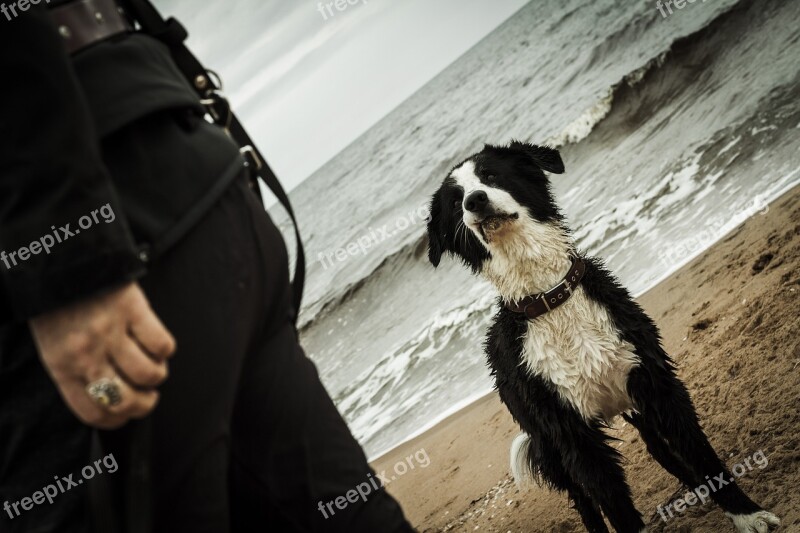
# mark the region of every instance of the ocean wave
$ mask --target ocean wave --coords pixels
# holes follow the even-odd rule
[[[410,432],[418,419],[439,419],[441,415],[442,388],[447,382],[464,378],[463,372],[474,370],[466,381],[482,383],[485,390],[490,383],[481,364],[476,367],[473,363],[476,358],[483,360],[482,347],[474,340],[482,336],[484,325],[494,311],[495,293],[476,283],[470,290],[471,294],[468,303],[436,313],[419,331],[412,333],[398,345],[384,352],[378,361],[355,377],[334,399],[353,433],[373,454],[395,440],[397,426],[406,423]],[[452,348],[458,345],[464,346],[456,355],[443,362],[439,357],[445,348]],[[457,403],[463,400],[463,390],[456,389],[445,399],[450,403]],[[394,432],[386,432],[390,425]]]
[[[427,235],[422,234],[391,252],[384,256],[382,260],[372,269],[357,279],[334,289],[318,301],[307,303],[303,313],[300,318],[299,328],[301,333],[316,320],[324,317],[346,302],[355,294],[370,280],[381,276],[401,266],[404,261],[419,259],[427,253]]]
[[[714,32],[731,17],[747,7],[745,0],[739,0],[700,29],[685,36],[675,38],[667,48],[649,59],[642,65],[623,76],[618,82],[607,88],[597,101],[558,133],[547,138],[543,144],[555,147],[577,144],[586,139],[599,124],[611,114],[615,101],[624,100],[630,90],[647,80],[648,75],[661,68],[676,55],[676,51],[691,49],[698,42],[706,39],[708,35]],[[629,46],[643,33],[649,29],[658,15],[657,11],[652,11],[639,17],[618,31],[594,48],[587,64],[587,68],[596,68],[601,59],[612,55],[613,49],[623,46]]]

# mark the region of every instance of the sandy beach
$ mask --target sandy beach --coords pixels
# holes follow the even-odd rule
[[[666,347],[690,391],[706,433],[730,468],[762,451],[768,464],[741,469],[740,485],[757,502],[783,519],[780,531],[800,532],[800,401],[800,268],[800,187],[795,187],[772,203],[766,213],[757,213],[698,257],[640,297],[639,301],[659,325]],[[400,501],[413,525],[423,532],[447,531],[532,532],[580,532],[584,530],[564,495],[536,487],[521,493],[514,485],[508,467],[509,444],[519,430],[494,392],[373,462],[376,471],[391,474],[394,465],[423,448],[430,459],[429,467],[410,470],[392,481],[386,488]],[[645,449],[635,430],[619,418],[611,433],[621,441],[617,444],[626,460],[625,468],[634,499],[651,531],[709,532],[734,531],[729,521],[714,504],[696,505],[664,521],[656,510],[687,492],[685,487],[658,466]]]

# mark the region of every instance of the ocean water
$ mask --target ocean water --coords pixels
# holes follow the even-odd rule
[[[304,310],[301,315],[301,339],[345,419],[372,458],[413,436],[492,388],[482,349],[482,339],[493,310],[495,292],[452,260],[435,269],[427,262],[424,215],[428,199],[452,166],[488,143],[506,143],[512,138],[560,146],[567,173],[552,178],[555,192],[581,249],[603,258],[633,294],[645,291],[749,217],[762,215],[771,199],[800,181],[800,2],[716,0],[689,4],[664,19],[651,1],[587,0],[533,0],[290,193],[301,224],[309,263]],[[276,207],[271,212],[292,243],[285,215]]]

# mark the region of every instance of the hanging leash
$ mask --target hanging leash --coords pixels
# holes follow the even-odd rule
[[[301,304],[305,277],[305,256],[297,221],[288,197],[276,176],[232,110],[222,91],[222,85],[218,76],[203,66],[185,44],[188,34],[183,25],[174,18],[164,19],[149,0],[120,0],[130,16],[140,25],[143,32],[156,38],[167,45],[176,64],[198,95],[201,102],[218,125],[224,128],[238,145],[247,165],[267,186],[288,213],[293,223],[297,249],[294,278],[292,282],[294,313],[293,319],[296,324]]]

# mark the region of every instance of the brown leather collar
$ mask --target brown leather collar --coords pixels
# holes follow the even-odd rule
[[[129,31],[133,31],[133,27],[124,15],[121,9],[114,0],[77,0],[51,9],[50,12],[66,47],[68,53],[73,54],[95,43]]]
[[[556,308],[569,299],[575,289],[581,281],[586,271],[586,266],[583,260],[578,257],[572,256],[572,263],[569,271],[559,284],[548,291],[528,296],[518,301],[506,303],[505,307],[515,313],[523,314],[530,320],[542,315]]]

